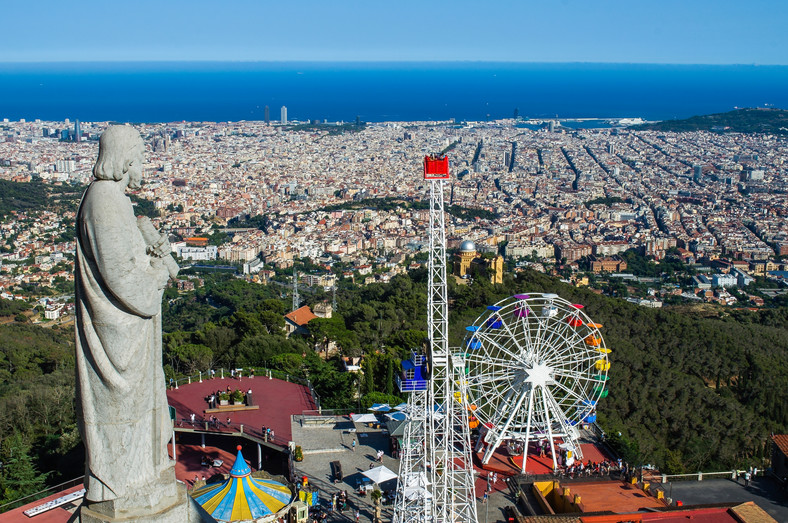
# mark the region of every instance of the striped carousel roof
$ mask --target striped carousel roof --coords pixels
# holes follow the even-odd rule
[[[245,521],[251,521],[277,512],[289,504],[293,497],[292,491],[284,485],[275,481],[252,478],[250,468],[243,458],[239,444],[235,462],[228,479],[221,483],[210,484],[195,491],[192,496],[208,513],[218,521],[226,522]]]

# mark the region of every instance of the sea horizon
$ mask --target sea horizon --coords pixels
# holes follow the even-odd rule
[[[479,121],[511,118],[516,113],[525,118],[642,118],[646,120],[666,120],[727,111],[744,107],[788,108],[788,65],[653,64],[649,63],[444,61],[421,62],[397,61],[140,61],[130,62],[0,62],[0,118],[21,119],[147,122],[264,120],[264,107],[269,105],[271,121],[279,121],[280,107],[286,105],[290,120],[353,121],[357,118],[367,122],[440,120]]]

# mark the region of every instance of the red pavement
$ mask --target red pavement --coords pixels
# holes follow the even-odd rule
[[[272,379],[262,376],[251,378],[244,377],[240,380],[217,376],[214,380],[206,379],[201,383],[195,382],[167,391],[168,403],[176,409],[176,427],[184,419],[188,419],[193,412],[198,422],[206,421],[210,416],[203,412],[209,407],[205,398],[218,390],[225,391],[228,386],[233,390],[239,389],[245,392],[252,390],[254,403],[259,406],[259,410],[244,411],[214,414],[224,424],[230,418],[233,425],[241,424],[256,431],[264,427],[272,429],[275,433],[277,443],[285,443],[292,439],[291,426],[291,415],[300,414],[304,411],[317,409],[307,386],[276,379]],[[189,422],[179,426],[190,427]]]
[[[488,464],[482,466],[483,451],[474,455],[474,467],[478,475],[475,485],[477,497],[481,498],[488,484],[488,474],[490,477],[490,487],[492,491],[499,491],[508,489],[507,485],[503,480],[507,477],[520,474],[522,469],[522,455],[511,457],[503,445],[495,451]],[[526,473],[536,475],[551,474],[553,470],[552,458],[549,453],[544,457],[540,457],[532,446],[526,464]],[[599,462],[614,459],[594,444],[580,444],[583,454],[583,461]],[[497,473],[499,477],[497,485],[492,482],[493,473]]]
[[[209,479],[216,474],[228,474],[236,458],[235,454],[216,447],[207,446],[203,448],[199,445],[176,444],[177,459],[175,466],[175,470],[176,478],[187,484],[190,489],[193,485],[196,479]],[[217,460],[223,461],[222,465],[218,467],[203,467],[201,464],[203,457],[207,457],[210,461]],[[168,446],[170,457],[172,457],[172,447]]]
[[[83,488],[82,484],[78,485],[56,493],[18,508],[0,514],[0,523],[15,523],[27,521],[31,521],[35,523],[66,523],[73,514],[66,509],[69,505],[59,507],[30,518],[23,514],[24,511],[74,492]],[[81,504],[82,498],[73,503],[76,505]]]

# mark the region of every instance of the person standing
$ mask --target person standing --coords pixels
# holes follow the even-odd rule
[[[355,452],[356,444],[355,438],[354,440],[353,438],[351,445],[352,451]]]

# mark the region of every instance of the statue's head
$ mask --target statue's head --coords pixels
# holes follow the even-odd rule
[[[144,144],[137,130],[129,126],[111,126],[100,136],[98,157],[92,172],[97,180],[113,180],[118,181],[128,178],[128,187],[139,188],[141,180],[144,149]]]

